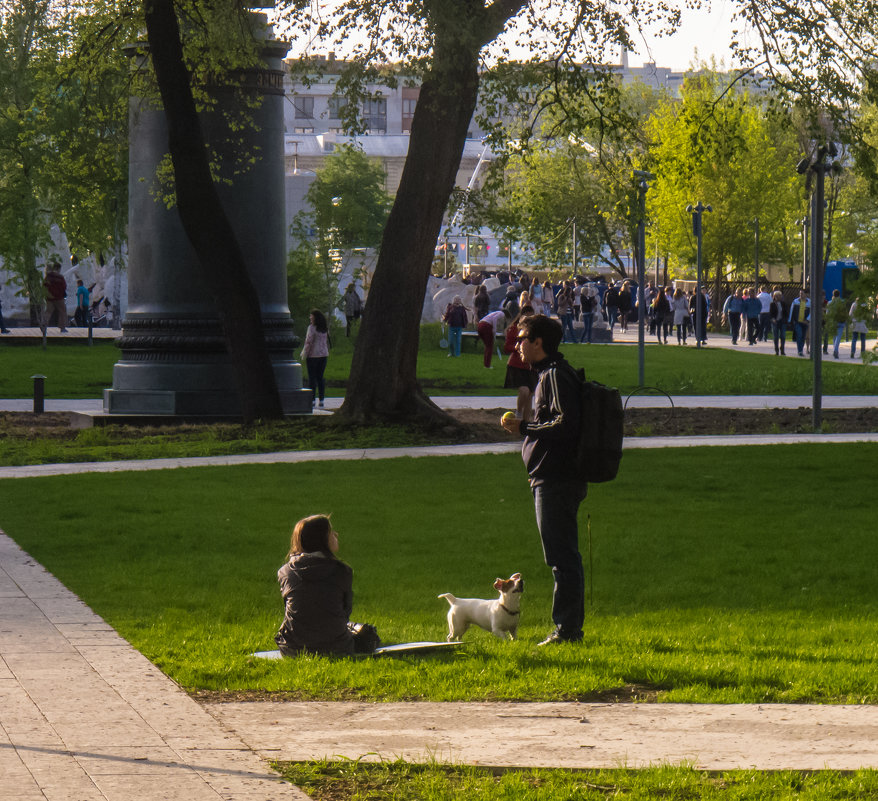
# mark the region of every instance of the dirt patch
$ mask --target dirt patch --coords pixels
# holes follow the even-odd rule
[[[662,436],[756,434],[789,434],[813,432],[811,409],[776,409],[663,408],[659,409],[627,409],[625,415],[625,436]],[[823,433],[861,433],[878,431],[878,407],[824,411],[822,429]],[[481,441],[507,441],[514,438],[499,429],[499,418],[506,409],[499,408],[490,410],[465,409],[451,411],[452,416],[473,433],[479,433]]]
[[[627,409],[625,415],[625,435],[630,437],[643,436],[678,436],[748,434],[792,434],[813,432],[812,413],[809,408],[791,409],[653,408],[649,409]],[[499,419],[508,407],[499,407],[492,409],[455,409],[448,412],[458,425],[448,425],[410,432],[413,445],[436,444],[511,442],[517,438],[500,428]],[[74,440],[79,432],[71,426],[71,416],[66,413],[50,413],[0,412],[0,436],[34,440],[42,439]],[[855,433],[878,432],[878,407],[823,411],[822,432],[827,433]],[[304,425],[308,433],[325,429],[320,445],[301,443],[306,447],[345,447],[349,434],[333,426],[332,418],[327,416],[311,419],[299,418],[289,422],[289,436],[278,438],[275,444],[279,449],[296,448],[298,438],[295,429]],[[146,429],[133,426],[114,427],[114,442],[139,439],[147,434],[172,438],[197,434],[198,430],[212,425],[170,424]],[[231,425],[222,439],[233,440],[242,435]],[[404,436],[393,444],[403,445],[406,440]]]

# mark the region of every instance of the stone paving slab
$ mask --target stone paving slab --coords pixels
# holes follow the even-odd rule
[[[267,702],[208,704],[208,708],[223,724],[265,758],[294,761],[338,757],[368,760],[403,758],[412,762],[437,761],[498,767],[639,768],[657,765],[687,765],[706,770],[757,769],[796,769],[801,770],[878,768],[878,706],[519,703],[405,703]]]
[[[13,542],[0,531],[0,800],[5,801],[150,801],[220,801],[264,801],[308,798],[302,792],[281,780],[237,737],[228,731]]]

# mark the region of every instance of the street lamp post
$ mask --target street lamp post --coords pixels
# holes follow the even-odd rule
[[[702,302],[702,216],[704,211],[712,212],[712,206],[704,206],[700,200],[695,206],[687,205],[686,211],[692,214],[693,222],[693,232],[696,237],[697,245],[696,301],[695,308],[696,318],[696,347],[701,348],[706,323],[703,319]]]
[[[758,216],[756,216],[750,223],[754,230],[755,239],[754,250],[754,288],[758,293],[759,289],[759,247],[760,225]]]
[[[802,288],[805,289],[806,285],[808,269],[808,241],[809,243],[808,229],[810,226],[810,220],[805,216],[794,223],[802,229],[803,248],[802,267]]]
[[[797,173],[806,175],[806,190],[810,190],[811,260],[810,283],[810,323],[809,327],[813,373],[812,404],[812,424],[814,429],[819,432],[822,425],[822,299],[820,295],[823,281],[824,261],[823,257],[824,193],[825,176],[828,168],[834,171],[841,170],[837,163],[828,166],[827,157],[835,157],[837,153],[834,143],[818,146],[810,159],[803,159],[797,166]]]
[[[638,325],[638,378],[639,386],[645,386],[645,294],[644,290],[645,276],[645,220],[646,216],[645,197],[649,186],[647,182],[656,178],[652,173],[640,170],[634,170],[633,174],[637,182],[637,188],[639,200],[637,234]]]

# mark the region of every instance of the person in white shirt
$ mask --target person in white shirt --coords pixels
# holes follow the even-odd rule
[[[769,331],[771,330],[771,322],[770,307],[772,300],[772,295],[768,292],[768,288],[763,285],[760,292],[756,296],[761,304],[761,310],[759,316],[759,326],[758,339],[767,343]]]

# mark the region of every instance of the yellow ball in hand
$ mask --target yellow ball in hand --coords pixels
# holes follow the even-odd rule
[[[501,419],[501,423],[509,420],[515,419],[516,416],[514,412],[510,411],[506,411],[508,412],[504,413]]]

